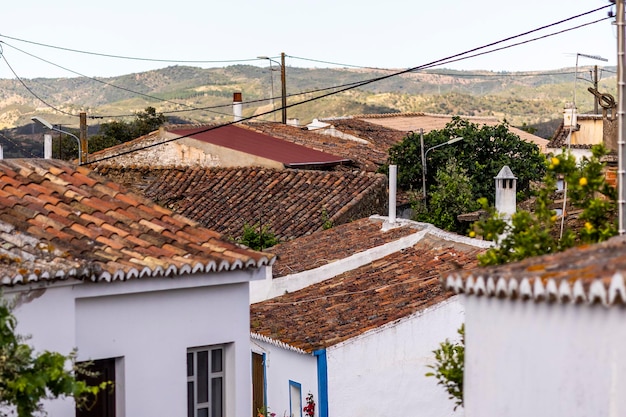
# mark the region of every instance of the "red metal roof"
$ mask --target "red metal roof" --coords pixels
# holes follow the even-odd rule
[[[290,168],[321,166],[332,166],[351,162],[351,160],[309,148],[244,128],[233,125],[228,125],[206,130],[209,128],[179,129],[169,131],[177,135],[185,136],[211,144],[224,147],[280,162]]]

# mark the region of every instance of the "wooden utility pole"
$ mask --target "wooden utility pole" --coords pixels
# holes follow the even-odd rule
[[[80,132],[79,136],[80,136],[79,140],[81,145],[81,155],[79,155],[79,164],[87,161],[88,150],[87,131],[87,118],[85,112],[80,112]]]
[[[285,54],[283,51],[281,54],[281,84],[282,92],[281,90],[282,100],[282,123],[285,124],[287,123],[287,110],[286,79],[285,56]]]
[[[598,66],[596,65],[595,64],[594,69],[593,80],[594,90],[598,92]],[[594,114],[599,114],[599,97],[595,97],[594,102]]]

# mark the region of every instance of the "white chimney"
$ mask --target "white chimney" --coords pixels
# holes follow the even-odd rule
[[[509,220],[516,211],[516,178],[508,166],[504,166],[495,178],[496,193],[495,196],[495,210]]]
[[[50,134],[44,134],[44,158],[47,159],[51,159],[52,157],[52,135]]]
[[[233,111],[234,121],[237,122],[242,120],[242,93],[240,92],[235,92],[233,95]]]
[[[574,104],[570,104],[569,106],[564,109],[564,128],[566,128],[572,127],[574,131],[575,130],[577,125],[577,110]]]
[[[393,225],[396,221],[396,199],[397,201],[396,195],[397,187],[396,189],[397,169],[397,165],[390,165],[389,168],[389,223]]]
[[[1,160],[5,159],[3,157],[3,147],[0,143],[0,160]]]

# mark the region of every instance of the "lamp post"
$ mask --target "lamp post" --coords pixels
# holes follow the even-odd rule
[[[447,145],[453,144],[460,141],[464,139],[463,137],[459,137],[453,138],[443,143],[434,146],[429,148],[424,151],[423,130],[424,129],[420,129],[421,156],[422,164],[422,172],[423,194],[423,198],[426,203],[426,180],[427,164],[426,159],[428,152],[437,148]]]
[[[66,134],[76,139],[78,146],[78,162],[80,166],[83,162],[83,158],[81,141],[78,137],[71,133],[60,129],[55,127],[49,122],[42,118],[37,116],[32,116],[31,120],[51,130]]]
[[[281,103],[282,121],[283,125],[287,123],[287,114],[286,91],[286,85],[285,62],[285,54],[283,51],[281,54],[281,63],[267,56],[258,56],[257,59],[266,59],[270,61],[270,72],[271,70],[271,64],[272,62],[276,64],[280,67],[281,75]],[[272,101],[273,99],[273,76],[272,78]]]

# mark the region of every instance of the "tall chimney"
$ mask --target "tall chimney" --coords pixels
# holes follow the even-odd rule
[[[50,134],[44,134],[44,158],[47,159],[51,159],[52,157],[52,135]]]
[[[396,220],[396,197],[397,183],[396,185],[397,179],[397,165],[390,165],[389,168],[389,221],[390,224],[395,224]]]
[[[235,92],[233,95],[233,110],[234,122],[236,122],[241,121],[242,117],[242,93],[240,92]]]
[[[516,211],[516,178],[509,167],[505,165],[495,178],[496,195],[495,196],[495,210],[509,220]]]

